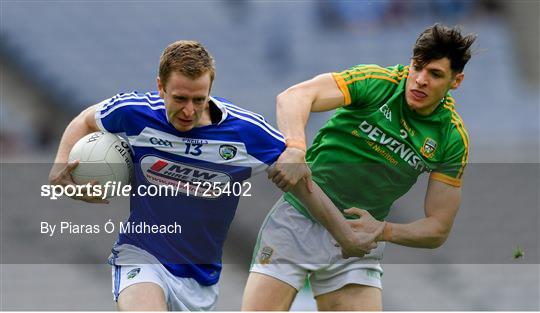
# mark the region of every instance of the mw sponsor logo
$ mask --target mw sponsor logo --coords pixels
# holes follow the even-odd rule
[[[147,181],[152,184],[159,185],[168,185],[177,187],[180,192],[193,195],[198,196],[195,190],[190,190],[198,186],[205,185],[226,184],[231,182],[231,177],[225,172],[218,171],[213,169],[207,168],[170,160],[151,155],[147,155],[140,161],[141,169]]]

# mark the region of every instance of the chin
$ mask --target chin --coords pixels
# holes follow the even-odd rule
[[[407,104],[410,109],[413,110],[421,109],[423,106],[423,104],[422,103],[418,103],[412,100],[407,99]]]
[[[191,130],[192,128],[193,130],[193,126],[181,126],[175,125],[175,129],[181,132],[186,132]]]

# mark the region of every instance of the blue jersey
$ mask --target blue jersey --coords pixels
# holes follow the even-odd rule
[[[155,256],[170,272],[177,276],[193,278],[203,285],[217,284],[221,270],[222,248],[239,201],[239,194],[214,192],[216,182],[223,191],[227,184],[231,187],[262,171],[275,162],[285,147],[283,136],[266,122],[262,116],[240,108],[222,98],[210,97],[210,105],[213,111],[222,113],[219,122],[182,132],[175,129],[167,118],[164,102],[157,93],[140,94],[134,92],[115,96],[100,103],[96,112],[96,122],[103,131],[114,133],[128,139],[133,152],[134,174],[132,181],[132,191],[138,190],[139,186],[164,185],[174,186],[175,193],[167,196],[143,196],[134,191],[130,199],[130,216],[125,225],[171,225],[176,223],[181,226],[181,232],[153,233],[120,232],[117,244],[130,244],[143,249]]]

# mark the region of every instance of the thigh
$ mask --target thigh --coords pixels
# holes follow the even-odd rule
[[[167,304],[168,302],[168,309],[172,311],[210,311],[214,309],[218,296],[218,285],[205,286],[200,284],[195,280],[191,278],[175,277],[172,273],[167,273],[166,285],[168,289]]]
[[[281,198],[274,206],[261,227],[254,250],[250,271],[268,275],[276,278],[293,286],[298,290],[303,287],[307,273],[315,271],[323,264],[328,264],[327,249],[321,249],[321,242],[320,225],[305,217],[287,202]],[[328,240],[327,245],[331,245]]]
[[[119,311],[167,311],[167,306],[163,289],[158,284],[149,282],[142,282],[140,283],[133,284],[121,291],[118,298],[117,307]]]
[[[282,281],[273,277],[261,273],[251,272],[248,278],[244,292],[242,306],[242,311],[288,311],[297,293],[297,289]]]
[[[142,264],[138,265],[113,265],[113,288],[114,300],[117,302],[119,310],[167,310],[167,302],[168,294],[166,286],[160,273],[160,264]]]
[[[382,311],[382,293],[380,288],[370,286],[355,284],[348,284],[337,290],[328,293],[322,294],[316,297],[317,305],[320,311]]]

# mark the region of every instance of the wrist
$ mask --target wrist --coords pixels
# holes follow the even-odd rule
[[[380,241],[384,241],[389,242],[392,240],[392,232],[393,224],[385,221],[386,222],[382,222],[385,224],[383,230],[383,231],[380,236]]]
[[[340,246],[345,247],[350,247],[355,246],[356,241],[357,237],[354,230],[347,224],[343,225],[341,225],[335,228],[325,227]]]
[[[305,153],[307,149],[305,140],[303,138],[295,137],[291,137],[286,139],[286,148],[292,148],[300,150],[304,152]]]

